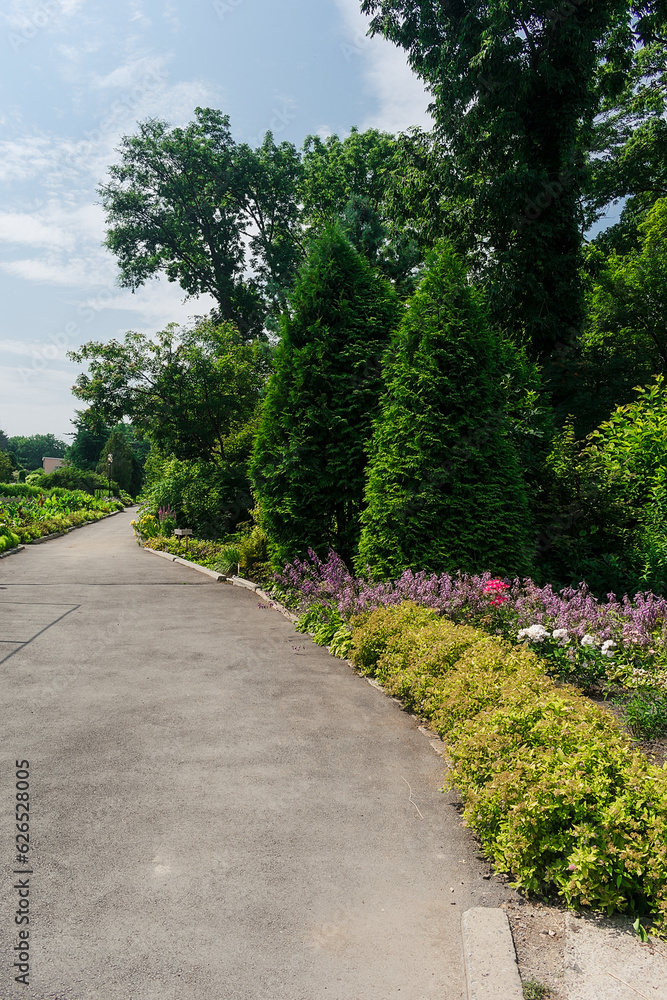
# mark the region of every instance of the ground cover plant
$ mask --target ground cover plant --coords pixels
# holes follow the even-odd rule
[[[45,491],[23,484],[0,484],[0,529],[4,527],[11,536],[17,539],[16,544],[30,542],[50,534],[65,531],[71,527],[98,520],[115,511],[124,509],[120,500],[95,497],[82,491],[57,488]]]
[[[156,517],[147,510],[142,511],[136,521],[131,522],[142,546],[158,551],[165,551],[228,576],[240,574],[250,577],[257,582],[268,583],[273,574],[268,561],[267,539],[260,527],[245,523],[236,532],[216,540],[209,540],[193,537],[184,539],[172,533],[176,524],[175,513],[169,508],[161,508]]]
[[[658,931],[665,934],[667,914],[667,770],[649,764],[619,729],[612,717],[583,697],[581,693],[546,676],[537,655],[525,645],[515,645],[469,625],[459,625],[410,600],[359,614],[352,619],[350,659],[361,673],[374,676],[386,690],[430,722],[447,744],[452,769],[449,777],[463,796],[466,822],[474,829],[497,871],[511,873],[516,887],[535,893],[557,892],[569,905],[653,915]]]

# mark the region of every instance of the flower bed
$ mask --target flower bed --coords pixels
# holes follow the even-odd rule
[[[224,547],[223,543],[193,539],[182,540],[177,537],[168,537],[159,535],[143,539],[143,544],[145,548],[168,552],[211,569],[216,569],[221,557]]]
[[[407,571],[397,580],[376,584],[352,576],[340,558],[333,553],[323,562],[312,551],[308,559],[287,565],[276,581],[283,599],[302,610],[316,604],[335,610],[342,621],[348,621],[357,613],[410,600],[434,610],[458,624],[469,624],[514,643],[526,643],[540,655],[552,673],[588,688],[595,683],[607,683],[628,689],[643,687],[654,689],[667,688],[667,599],[645,592],[619,599],[611,593],[605,603],[597,600],[584,585],[555,592],[551,586],[540,587],[531,580],[496,580],[488,574],[451,576]]]
[[[0,484],[0,525],[17,540],[15,544],[28,543],[50,534],[66,531],[71,527],[103,518],[108,514],[123,509],[122,501],[96,498],[79,490],[72,491],[58,488],[45,491],[22,484]],[[12,547],[5,543],[5,548]]]
[[[409,601],[378,607],[352,619],[350,656],[358,671],[375,676],[383,686],[433,725],[447,745],[453,768],[451,775],[465,802],[465,819],[477,834],[497,870],[513,874],[515,886],[534,892],[558,892],[568,904],[653,915],[659,933],[667,932],[667,770],[650,765],[630,744],[609,714],[600,710],[569,685],[557,684],[545,675],[537,656],[524,644],[513,644],[473,627],[453,624],[428,608]]]

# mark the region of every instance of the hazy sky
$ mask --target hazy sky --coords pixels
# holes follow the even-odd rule
[[[1,87],[0,145],[0,426],[8,435],[50,433],[65,437],[77,403],[69,391],[79,369],[66,360],[65,352],[90,339],[108,339],[132,329],[149,333],[208,310],[212,302],[206,298],[184,301],[179,285],[153,281],[133,295],[117,286],[115,258],[101,247],[105,222],[96,191],[113,159],[120,135],[132,132],[138,120],[157,116],[179,126],[189,122],[197,105],[218,108],[230,115],[235,138],[258,145],[267,130],[299,145],[309,133],[346,135],[352,125],[397,131],[416,124],[426,125],[427,98],[400,51],[380,39],[368,40],[357,0],[113,0],[0,0]]]

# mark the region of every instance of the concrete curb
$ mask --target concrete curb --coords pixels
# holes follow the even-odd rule
[[[208,576],[218,582],[226,582],[227,578],[224,575],[203,566],[167,552],[141,546],[143,550],[165,559],[195,570]]]
[[[523,1000],[524,995],[519,972],[513,940],[507,915],[502,909],[477,907],[465,911],[462,917],[462,936],[468,1000]]]
[[[255,592],[259,590],[259,585],[238,576],[232,576],[231,581],[233,585],[240,586]]]
[[[16,554],[24,550],[25,546],[22,544],[18,546],[0,553],[0,559]]]
[[[269,605],[282,614],[292,622],[296,622],[299,617],[273,598],[253,582],[237,576],[230,578],[197,564],[170,553],[141,546],[145,552],[146,551],[158,556],[191,568],[216,580],[244,588],[255,592],[257,596],[266,601]]]
[[[174,557],[174,562],[181,565],[193,568],[217,581],[225,581],[226,577],[218,572],[194,563],[190,561],[177,556],[178,557]]]

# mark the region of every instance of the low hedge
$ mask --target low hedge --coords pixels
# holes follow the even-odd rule
[[[458,787],[465,805],[465,819],[478,835],[496,870],[513,874],[515,887],[538,893],[558,892],[569,904],[652,915],[659,933],[667,934],[667,769],[651,765],[631,744],[610,714],[592,704],[573,688],[548,679],[534,653],[469,626],[455,625],[432,611],[409,601],[400,605],[380,608],[353,619],[350,657],[360,672],[374,675],[386,689],[431,723],[446,743],[452,765],[451,782]]]

